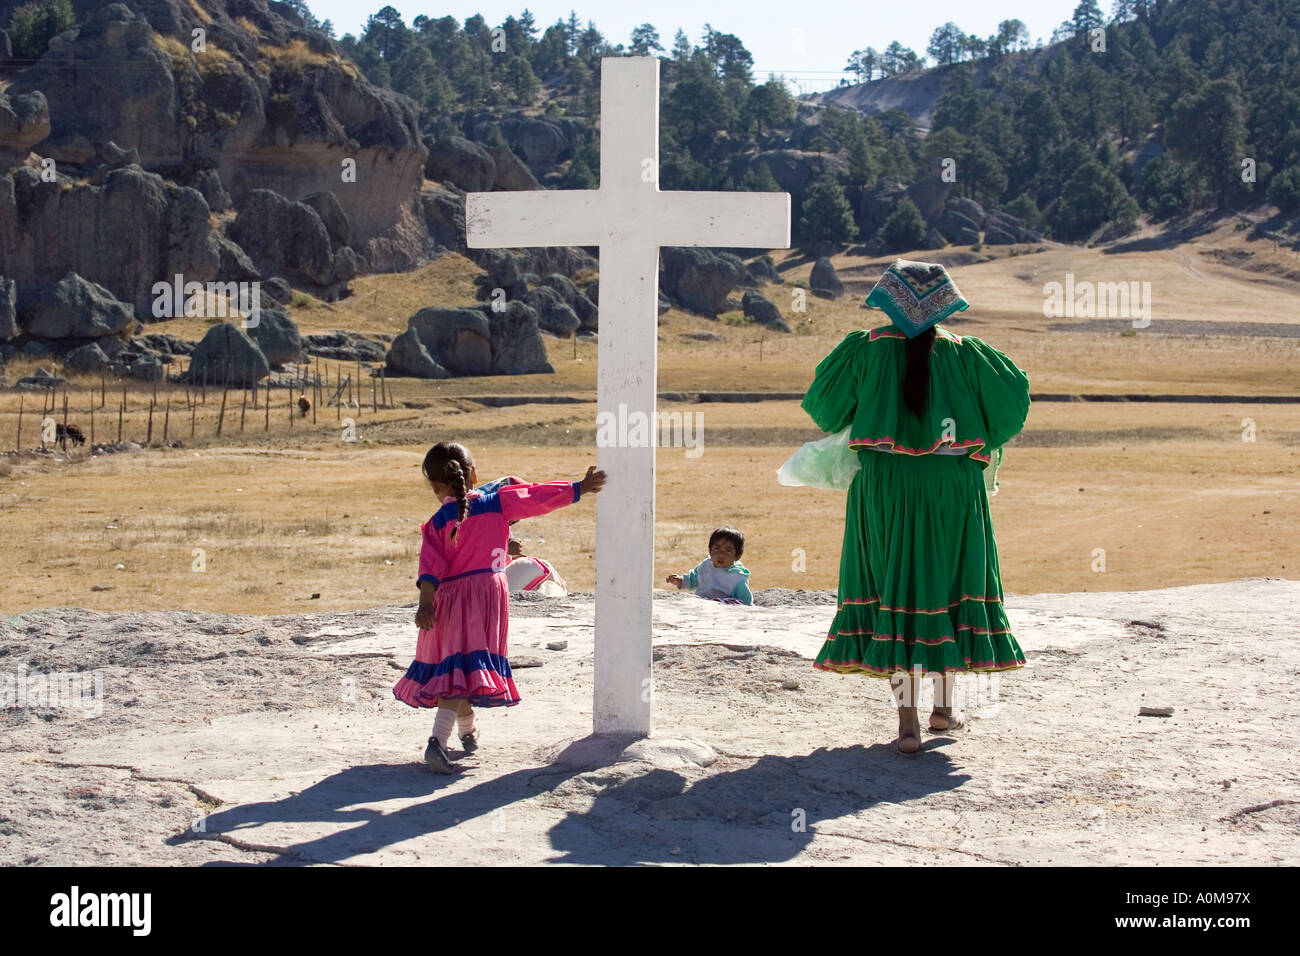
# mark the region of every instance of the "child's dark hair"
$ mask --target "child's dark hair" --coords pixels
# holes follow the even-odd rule
[[[424,476],[432,483],[436,482],[450,484],[459,504],[459,521],[464,521],[468,512],[467,491],[467,482],[474,465],[472,457],[468,449],[456,442],[439,442],[432,447],[426,455],[422,468]],[[451,530],[451,538],[455,540],[458,527]]]
[[[739,559],[743,553],[745,539],[743,534],[738,530],[728,526],[724,526],[715,530],[711,535],[709,541],[710,550],[718,540],[723,540],[731,542],[735,549],[736,558]]]

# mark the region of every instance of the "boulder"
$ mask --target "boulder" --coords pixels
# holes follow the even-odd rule
[[[250,386],[268,375],[270,370],[268,361],[254,340],[236,325],[229,323],[222,323],[211,327],[193,351],[189,367],[183,378],[190,383],[206,382],[209,386],[220,386],[226,382],[235,387]]]
[[[282,305],[288,305],[292,302],[294,293],[289,284],[283,278],[275,277],[261,282],[261,291],[273,301]]]
[[[476,297],[482,301],[522,300],[528,293],[527,283],[520,269],[518,260],[511,252],[501,249],[485,250],[492,254],[482,257],[481,265],[485,268],[485,273],[475,277]]]
[[[488,151],[481,146],[462,137],[453,135],[440,138],[428,144],[429,151],[424,168],[425,176],[429,179],[452,184],[467,192],[490,191],[496,181],[496,163]]]
[[[222,282],[249,282],[261,280],[261,274],[240,246],[221,233],[214,236],[219,256],[219,264],[215,280]],[[265,291],[266,282],[261,285]]]
[[[391,374],[431,379],[440,379],[450,377],[450,373],[433,359],[423,344],[417,331],[409,325],[406,330],[394,338],[386,358],[386,368]]]
[[[801,201],[812,183],[823,176],[839,180],[848,173],[848,165],[845,159],[835,154],[784,149],[759,152],[750,158],[748,168],[752,170],[759,166],[766,166],[781,190],[791,193],[796,201]]]
[[[760,325],[782,332],[790,332],[789,327],[781,315],[776,305],[756,291],[750,290],[744,293],[742,300],[742,308],[744,315]]]
[[[948,212],[955,213],[963,216],[971,222],[972,228],[978,230],[984,228],[986,221],[986,213],[983,207],[976,201],[967,197],[953,196],[947,199],[945,207]]]
[[[125,375],[134,379],[146,381],[161,381],[164,376],[164,362],[159,356],[151,351],[146,351],[142,354],[131,355],[131,360],[124,370]]]
[[[10,37],[7,31],[0,29],[0,66],[5,61],[12,57],[12,45]]]
[[[53,345],[49,342],[37,339],[29,339],[23,346],[21,352],[22,355],[29,358],[42,358],[54,354],[56,350]]]
[[[14,280],[0,276],[0,342],[9,341],[16,337],[19,332],[16,317],[17,292]]]
[[[349,246],[352,230],[348,219],[334,192],[330,191],[312,192],[300,201],[317,212],[332,243],[339,246]]]
[[[0,161],[0,168],[20,163],[28,157],[32,147],[50,135],[50,118],[47,100],[41,91],[7,94],[0,89]]]
[[[407,325],[416,334],[432,360],[453,375],[526,374],[554,371],[547,361],[535,311],[522,302],[510,299],[502,311],[495,311],[490,304],[474,308],[425,308],[411,317]]]
[[[979,228],[976,222],[961,213],[949,208],[934,219],[932,226],[938,230],[946,239],[957,244],[964,245],[972,244],[977,241]]]
[[[985,242],[989,244],[1009,244],[1042,242],[1041,234],[1029,228],[1018,218],[997,210],[988,210]]]
[[[502,191],[536,190],[542,188],[536,178],[526,165],[505,145],[495,145],[487,149],[495,165],[494,189]]]
[[[190,355],[194,350],[196,343],[165,333],[149,333],[135,338],[133,342],[164,356],[183,355]]]
[[[246,331],[256,343],[271,366],[282,366],[286,364],[302,361],[303,357],[302,343],[298,328],[285,311],[273,308],[259,308],[256,325],[250,324]]]
[[[48,389],[67,385],[67,380],[60,376],[55,375],[46,369],[42,367],[30,375],[19,379],[15,383],[15,387],[34,390],[41,389]]]
[[[303,348],[309,355],[342,361],[380,362],[385,360],[386,350],[384,344],[356,333],[340,330],[336,330],[330,333],[308,335],[302,338]]]
[[[576,143],[572,127],[544,116],[531,116],[523,114],[513,114],[500,120],[501,131],[507,143],[534,175],[540,176],[573,155]]]
[[[203,196],[209,207],[214,212],[222,212],[232,208],[233,202],[221,179],[218,169],[208,167],[197,169],[190,175],[187,184],[198,191]]]
[[[746,263],[746,283],[755,286],[768,282],[776,281],[779,277],[777,270],[769,258],[761,256]]]
[[[466,250],[466,236],[464,216],[465,197],[446,190],[435,190],[422,193],[420,198],[423,217],[427,231],[435,243],[453,251],[462,252]]]
[[[485,306],[481,307],[487,315],[492,343],[492,372],[499,375],[554,373],[554,368],[549,364],[535,313],[524,302],[509,302],[505,311],[496,312]]]
[[[817,259],[811,271],[809,285],[814,294],[826,298],[836,298],[843,294],[844,287],[836,272],[832,263],[828,257],[823,256]]]
[[[435,308],[424,308],[408,319],[408,328],[414,330],[432,359],[454,376],[487,375],[492,373],[492,349],[491,328],[485,312],[472,308]],[[516,303],[509,302],[507,308]]]
[[[524,297],[524,302],[536,311],[538,324],[541,329],[563,337],[576,332],[581,325],[581,320],[574,310],[566,304],[560,293],[550,286],[542,286],[528,292]]]
[[[663,247],[661,251],[660,289],[669,300],[689,310],[712,316],[726,309],[726,297],[741,281],[745,274],[744,263],[731,253],[716,253],[701,247]]]
[[[939,175],[934,174],[908,187],[906,193],[920,211],[922,218],[928,222],[942,209],[954,186],[952,182],[945,182]]]
[[[856,220],[862,235],[871,236],[876,233],[893,212],[898,203],[906,193],[903,187],[893,184],[884,184],[871,191],[863,193],[859,202]]]
[[[131,326],[134,320],[131,308],[115,298],[109,290],[74,273],[69,273],[55,285],[46,298],[26,310],[22,324],[28,334],[45,339],[65,339],[70,338],[93,339],[116,334]]]
[[[113,363],[96,342],[91,342],[73,349],[63,355],[62,362],[66,369],[79,372],[92,372],[106,370]]]
[[[923,245],[923,248],[930,250],[937,250],[945,247],[947,243],[943,236],[936,227],[931,226],[927,231]]]
[[[329,234],[316,210],[302,203],[292,202],[271,190],[255,189],[248,194],[236,218],[229,226],[228,235],[245,251],[255,267],[265,275],[279,275],[321,288],[330,288],[338,282]]]

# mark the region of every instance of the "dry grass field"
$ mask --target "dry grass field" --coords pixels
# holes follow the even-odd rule
[[[1251,403],[1250,396],[1300,395],[1300,336],[1250,334],[1259,323],[1295,326],[1300,258],[1269,243],[1245,243],[1230,225],[1194,244],[1120,254],[1048,245],[1041,251],[923,254],[945,260],[972,306],[951,329],[985,338],[1028,371],[1034,393],[1232,395],[1240,404],[1036,402],[1023,435],[1008,450],[994,512],[1006,588],[1016,593],[1142,589],[1261,576],[1296,577],[1300,549],[1300,404]],[[436,505],[418,467],[429,443],[451,437],[473,449],[482,479],[513,472],[535,481],[578,477],[594,458],[596,345],[547,339],[555,375],[391,382],[394,407],[372,412],[367,386],[360,409],[323,408],[289,426],[287,390],[275,390],[269,429],[260,403],[239,427],[241,395],[230,393],[221,438],[215,435],[220,394],[210,388],[191,425],[183,387],[159,386],[159,402],[172,397],[169,437],[184,446],[89,457],[86,449],[0,458],[0,527],[5,613],[61,604],[106,610],[184,608],[270,614],[413,602],[419,526]],[[661,447],[658,460],[656,579],[699,562],[710,529],[726,522],[745,530],[752,587],[834,588],[836,581],[844,495],[776,484],[775,469],[801,443],[819,435],[794,400],[747,403],[663,403],[661,409],[701,415],[703,454]],[[860,304],[887,261],[836,257],[848,294],[833,302],[807,295],[803,313],[794,307],[812,263],[775,252],[785,282],[764,288],[796,331],[788,336],[671,311],[660,324],[660,391],[802,392],[818,360],[850,329],[884,324]],[[291,311],[304,334],[340,329],[395,335],[418,307],[472,303],[473,264],[451,255],[411,274],[359,278],[353,297],[335,304],[300,298]],[[1042,313],[1044,284],[1068,273],[1081,282],[1150,281],[1153,326],[1151,331],[1053,331]],[[527,551],[552,559],[576,591],[593,587],[594,511],[587,503],[518,526]],[[70,376],[69,417],[86,431],[93,403],[97,440],[115,437],[121,386],[110,383],[103,409],[97,380]],[[122,437],[143,442],[151,387],[131,383]],[[0,392],[0,448],[14,447],[20,392]],[[483,407],[472,396],[565,396],[575,403]],[[23,448],[36,443],[41,395],[23,396]],[[208,321],[186,317],[146,329],[199,338]],[[1213,323],[1216,334],[1154,334],[1163,321]],[[349,414],[357,421],[357,442],[343,442],[338,420]],[[7,371],[11,382],[42,363],[16,360]],[[719,334],[721,342],[689,338],[702,330]],[[155,412],[154,440],[162,439],[162,411]],[[1246,418],[1254,421],[1254,441],[1243,440]]]

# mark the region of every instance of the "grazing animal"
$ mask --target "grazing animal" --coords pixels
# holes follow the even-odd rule
[[[298,405],[302,417],[305,417],[311,409],[311,403],[304,395],[298,399]]]
[[[60,444],[61,448],[66,452],[66,444],[68,439],[72,440],[75,447],[84,444],[86,440],[82,431],[77,425],[69,425],[65,427],[62,423],[56,423],[56,442]]]

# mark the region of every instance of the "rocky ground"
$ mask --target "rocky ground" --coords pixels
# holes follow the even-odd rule
[[[1272,578],[1142,592],[1008,596],[1008,608],[1030,666],[958,690],[971,724],[951,734],[927,734],[919,755],[900,755],[892,744],[896,724],[885,686],[871,679],[823,674],[809,666],[835,608],[832,592],[760,591],[760,607],[728,607],[664,592],[655,601],[656,738],[602,768],[575,758],[590,730],[594,603],[589,595],[514,601],[511,654],[525,703],[511,710],[480,713],[483,747],[452,777],[434,777],[420,761],[432,716],[395,702],[390,690],[414,651],[413,606],[265,617],[175,611],[112,613],[62,607],[26,611],[0,622],[0,690],[14,694],[14,678],[69,672],[102,679],[102,695],[79,708],[27,704],[2,711],[0,771],[13,784],[0,793],[0,862],[11,864],[309,864],[504,863],[649,864],[677,863],[1276,864],[1295,860],[1300,841],[1298,747],[1284,720],[1296,711],[1300,647],[1294,614],[1300,582]],[[1142,708],[1173,707],[1172,717],[1140,716]]]

